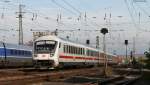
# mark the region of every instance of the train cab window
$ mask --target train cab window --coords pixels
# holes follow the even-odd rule
[[[56,41],[48,40],[40,40],[42,41],[37,41],[36,40],[35,45],[34,49],[35,47],[35,52],[40,52],[38,53],[42,52],[41,53],[45,52],[43,53],[55,52],[56,46],[57,46],[57,42]]]

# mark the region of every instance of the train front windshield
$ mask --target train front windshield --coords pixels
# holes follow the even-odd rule
[[[35,48],[34,46],[35,50],[35,53],[54,53],[55,51],[55,50],[57,43],[56,41],[48,40],[43,40],[35,42]]]

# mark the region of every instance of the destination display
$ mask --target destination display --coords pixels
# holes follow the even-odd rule
[[[36,45],[40,45],[47,44],[55,44],[57,42],[53,41],[49,41],[51,40],[47,41],[40,41],[36,42]]]

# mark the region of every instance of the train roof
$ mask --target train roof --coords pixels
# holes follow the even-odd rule
[[[34,41],[45,40],[51,40],[49,39],[59,41],[65,43],[76,46],[78,46],[86,48],[95,50],[99,51],[99,49],[97,49],[94,47],[89,46],[84,44],[79,43],[69,40],[59,37],[52,35],[46,35],[48,36],[44,36],[40,37]],[[103,52],[102,50],[101,52]]]
[[[98,51],[102,53],[105,53],[103,51],[98,49],[94,47],[89,46],[84,44],[79,43],[69,40],[59,37],[52,35],[46,35],[48,36],[44,36],[40,37],[34,41],[45,40],[51,40],[49,39],[61,42],[72,45],[81,47],[89,49]],[[112,54],[107,52],[106,54],[108,55],[115,56],[117,55]]]
[[[32,47],[31,46],[23,45],[14,44],[8,43],[4,43],[7,49],[8,48],[17,49],[28,50],[32,50]],[[0,42],[0,47],[4,47],[3,44],[3,42]]]

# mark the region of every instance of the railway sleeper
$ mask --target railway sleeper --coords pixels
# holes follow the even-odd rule
[[[124,79],[124,76],[118,76],[120,77],[110,78],[103,80],[98,81],[98,85],[105,85],[111,83],[113,83],[115,81]]]
[[[134,83],[137,79],[123,79],[125,80],[118,81],[112,84],[115,85],[129,85]]]

